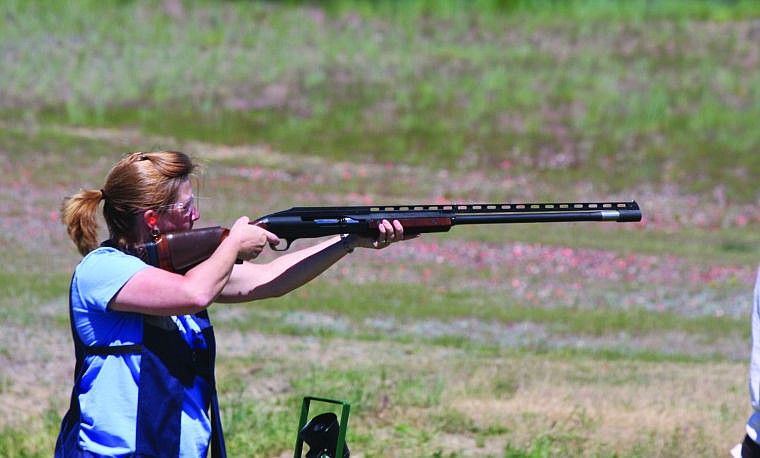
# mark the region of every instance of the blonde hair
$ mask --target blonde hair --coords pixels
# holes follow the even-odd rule
[[[64,199],[61,211],[61,218],[69,235],[83,256],[98,247],[97,233],[98,229],[97,212],[100,202],[104,200],[103,213],[112,241],[123,248],[134,236],[136,225],[136,218],[143,210],[156,209],[175,202],[180,184],[189,179],[196,167],[185,153],[173,151],[160,151],[158,152],[139,152],[128,154],[113,167],[107,176],[103,188],[99,190],[85,190]]]

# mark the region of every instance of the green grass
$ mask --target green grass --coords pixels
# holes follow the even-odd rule
[[[335,1],[323,17],[298,4],[284,7],[259,2],[218,3],[190,2],[181,17],[174,20],[137,2],[106,6],[96,2],[77,2],[73,8],[8,2],[3,15],[7,54],[23,53],[24,58],[0,72],[7,88],[0,104],[4,119],[23,118],[85,125],[134,126],[158,134],[229,143],[267,143],[282,151],[340,159],[367,159],[449,167],[489,168],[509,159],[514,165],[513,174],[537,169],[543,180],[569,184],[582,180],[597,182],[601,192],[625,190],[641,184],[676,184],[691,192],[709,192],[720,181],[734,199],[752,201],[752,173],[736,174],[735,163],[755,172],[760,166],[753,147],[760,140],[752,122],[760,114],[752,91],[759,81],[743,62],[752,45],[743,32],[720,21],[752,18],[760,10],[750,2],[675,2],[482,2],[468,7],[420,2],[358,4]],[[567,162],[553,164],[548,153],[563,153]],[[57,49],[48,48],[51,39],[63,44]],[[709,28],[696,21],[714,19]],[[324,20],[334,27],[319,27]]]
[[[471,291],[437,291],[414,285],[379,283],[344,288],[337,284],[317,282],[301,291],[281,298],[258,302],[254,308],[247,306],[228,307],[217,312],[224,327],[243,333],[261,333],[267,335],[315,335],[325,339],[358,339],[364,341],[384,341],[457,348],[478,354],[493,354],[538,352],[547,356],[578,358],[591,357],[599,360],[676,361],[724,361],[728,355],[722,353],[718,342],[726,337],[748,340],[750,329],[744,318],[705,316],[688,317],[674,312],[655,312],[641,308],[623,308],[616,304],[605,304],[566,306],[562,304],[552,305],[549,297],[540,306],[508,295]],[[627,335],[633,340],[652,338],[658,339],[669,334],[688,336],[701,348],[686,346],[667,348],[637,348],[616,342],[614,336]],[[601,342],[586,346],[558,345],[556,341],[564,339]],[[519,334],[519,325],[527,323],[536,327],[532,336]],[[467,320],[467,328],[461,329],[462,320]],[[226,319],[228,313],[235,318]]]
[[[9,325],[28,325],[40,319],[40,307],[51,301],[60,299],[65,296],[68,290],[70,275],[56,273],[52,274],[0,272],[0,289],[4,292],[3,301],[0,308],[3,312],[5,323]]]
[[[53,410],[47,410],[44,414],[33,423],[22,426],[7,427],[0,430],[0,456],[8,457],[29,458],[41,458],[50,456],[54,439],[57,434],[60,423],[60,413]]]

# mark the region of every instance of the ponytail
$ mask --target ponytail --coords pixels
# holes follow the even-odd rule
[[[97,212],[100,201],[105,197],[103,191],[83,190],[78,193],[64,200],[61,211],[61,218],[64,225],[66,226],[68,234],[75,244],[78,250],[83,256],[98,247],[97,231],[98,232]]]

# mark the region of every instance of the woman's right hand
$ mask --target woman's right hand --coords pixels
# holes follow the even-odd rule
[[[238,240],[238,258],[244,260],[249,260],[258,256],[264,249],[268,245],[276,246],[279,242],[279,237],[263,228],[249,223],[250,221],[248,217],[242,216],[233,225],[230,230],[230,236],[235,236]]]

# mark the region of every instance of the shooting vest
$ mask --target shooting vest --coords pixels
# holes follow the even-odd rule
[[[151,317],[145,316],[143,320],[143,339],[141,344],[114,346],[86,346],[79,337],[74,326],[73,313],[70,306],[70,318],[76,358],[75,381],[71,396],[70,407],[63,419],[55,450],[55,458],[97,458],[95,454],[80,449],[78,443],[80,424],[79,388],[82,377],[87,368],[85,357],[91,355],[106,357],[110,355],[141,354],[136,427],[136,451],[128,458],[167,457],[178,457],[179,451],[181,414],[185,387],[193,384],[196,376],[202,377],[211,389],[211,457],[216,458],[225,458],[226,454],[214,378],[215,342],[212,326],[204,329],[203,334],[207,349],[192,349],[177,329],[165,329],[152,323]],[[208,319],[207,311],[196,314],[200,318]]]

